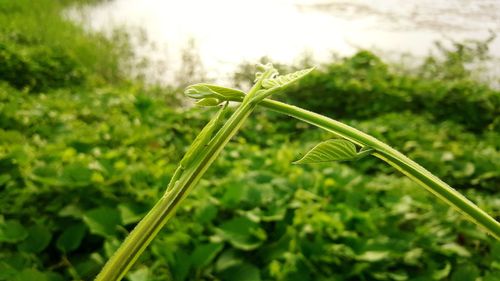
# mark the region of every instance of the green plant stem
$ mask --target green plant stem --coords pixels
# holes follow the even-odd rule
[[[179,178],[177,183],[170,182],[169,188],[165,194],[142,220],[137,225],[114,254],[108,261],[95,279],[97,281],[110,281],[121,280],[140,255],[173,214],[181,202],[198,182],[203,175],[220,153],[223,148],[236,133],[257,105],[252,99],[260,88],[261,82],[264,78],[268,77],[270,73],[266,73],[254,86],[245,97],[245,101],[236,110],[208,144],[185,170],[179,176],[176,169],[176,176],[172,178]]]
[[[375,138],[352,127],[322,115],[291,105],[269,99],[265,99],[259,103],[259,105],[280,113],[287,115],[323,129],[353,142],[363,147],[368,147],[375,150],[373,155],[383,160],[422,186],[430,192],[460,212],[473,222],[482,228],[497,239],[500,240],[500,223],[493,218],[468,199],[447,184],[418,164],[401,153]],[[241,101],[241,98],[231,98],[230,101]]]

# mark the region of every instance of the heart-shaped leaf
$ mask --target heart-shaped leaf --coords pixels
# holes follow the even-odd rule
[[[300,159],[294,162],[294,164],[309,164],[329,162],[336,161],[344,161],[357,159],[358,154],[357,154],[355,145],[351,142],[346,140],[340,139],[334,139],[322,142],[317,145],[308,152]]]

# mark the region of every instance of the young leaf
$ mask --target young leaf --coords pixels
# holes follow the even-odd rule
[[[255,78],[254,83],[256,83],[262,76],[266,71],[270,70],[271,72],[271,73],[270,77],[274,77],[278,75],[278,71],[275,69],[271,63],[267,63],[266,65],[260,64],[257,65],[257,71],[255,74]]]
[[[221,100],[226,100],[229,98],[241,98],[246,94],[242,91],[238,90],[210,84],[202,83],[198,83],[200,84],[195,84],[190,86],[185,89],[185,95],[192,98],[196,99],[213,98]]]
[[[307,69],[298,71],[286,75],[276,76],[272,76],[262,81],[262,88],[264,89],[259,92],[256,96],[254,100],[256,103],[268,97],[273,94],[275,94],[285,89],[295,82],[301,79],[310,73],[315,67]]]
[[[300,159],[294,162],[294,164],[309,164],[327,162],[336,161],[340,161],[353,160],[357,158],[357,154],[355,145],[351,142],[346,140],[340,139],[334,139],[322,142],[317,145],[308,152]]]
[[[75,250],[79,247],[86,233],[86,227],[83,223],[78,223],[73,225],[66,228],[59,237],[56,242],[56,246],[61,252],[66,253]]]
[[[219,105],[222,101],[216,98],[205,98],[198,100],[195,104],[198,106],[215,106]]]
[[[262,84],[262,87],[267,89],[271,89],[275,88],[280,87],[284,88],[299,80],[310,73],[314,68],[315,67],[311,68],[310,68],[294,72],[289,74],[277,76],[277,77],[265,79]]]

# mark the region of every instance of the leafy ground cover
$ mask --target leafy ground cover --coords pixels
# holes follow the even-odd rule
[[[99,35],[88,34],[59,15],[66,2],[44,1],[34,14],[31,1],[6,1],[6,5],[0,5],[0,24],[0,43],[0,280],[91,280],[134,225],[161,195],[184,151],[212,112],[178,107],[177,91],[152,89],[129,79],[121,72],[120,63],[126,63],[127,53]],[[154,280],[383,280],[500,280],[500,243],[487,236],[453,210],[437,202],[414,184],[375,159],[366,158],[357,162],[299,166],[291,164],[304,150],[330,136],[259,108],[254,117],[233,140],[193,193],[141,258],[127,277],[131,281]],[[324,65],[308,80],[281,98],[339,119],[374,135],[399,149],[461,191],[496,218],[500,218],[499,182],[500,172],[499,92],[475,81],[465,71],[457,71],[466,61],[444,57],[424,64],[419,70],[409,74],[396,71],[370,52],[364,51],[352,57]],[[435,70],[452,75],[429,75]]]

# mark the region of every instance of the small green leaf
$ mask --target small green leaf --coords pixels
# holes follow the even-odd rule
[[[136,223],[142,219],[147,212],[148,211],[148,207],[144,205],[139,204],[130,202],[126,202],[128,203],[123,203],[118,205],[118,209],[120,213],[123,224],[126,225]]]
[[[260,271],[257,267],[251,264],[247,263],[237,265],[233,266],[227,269],[221,273],[222,280],[241,281],[261,281]]]
[[[131,281],[146,281],[151,280],[147,277],[149,277],[149,269],[146,267],[144,266],[134,271],[131,271],[128,275],[128,279]]]
[[[451,281],[463,281],[476,280],[476,279],[480,274],[479,269],[473,264],[459,264],[454,268],[456,268],[453,272],[451,276]]]
[[[118,210],[107,207],[101,207],[89,211],[85,213],[83,219],[89,228],[90,232],[104,237],[113,236],[117,233],[117,226],[121,224],[120,214]]]
[[[191,256],[191,261],[193,266],[197,268],[201,268],[209,264],[222,249],[223,248],[223,244],[219,243],[210,243],[206,244],[198,245],[194,251]]]
[[[338,161],[342,161],[353,160],[357,158],[357,154],[355,145],[351,142],[346,140],[340,139],[334,139],[322,142],[317,145],[308,152],[300,159],[294,162],[294,164],[310,164],[327,162]]]
[[[56,247],[64,253],[67,253],[76,249],[80,246],[81,242],[85,235],[86,227],[83,223],[79,223],[66,228],[63,232],[59,237],[56,242]]]
[[[28,235],[28,233],[22,224],[18,223],[20,222],[16,220],[9,220],[2,223],[0,223],[0,242],[13,243],[24,240]]]
[[[243,250],[252,250],[259,247],[263,242],[266,238],[266,234],[264,230],[256,223],[245,217],[239,217],[230,220],[224,223],[216,230],[222,238],[230,242],[235,248]]]
[[[201,99],[195,103],[198,106],[215,106],[219,105],[222,101],[216,98],[205,98]]]
[[[104,243],[104,251],[107,257],[110,258],[118,249],[120,247],[121,241],[115,238],[110,238],[112,239],[107,239]]]
[[[195,210],[195,218],[197,222],[201,224],[206,223],[208,223],[215,219],[217,216],[218,211],[217,207],[211,204],[204,204]]]
[[[224,250],[220,255],[215,263],[215,267],[216,271],[223,271],[231,267],[242,263],[242,259],[241,255],[238,254],[237,250],[231,248],[227,250]]]
[[[62,180],[69,185],[85,185],[91,183],[92,171],[86,166],[82,164],[78,163],[74,163],[68,165],[64,167],[62,174]]]
[[[449,244],[445,244],[440,247],[442,251],[446,254],[455,254],[459,256],[466,257],[470,257],[471,255],[469,251],[464,247],[456,243],[447,243]]]
[[[450,274],[451,268],[451,264],[448,262],[446,262],[446,264],[443,269],[439,269],[433,272],[432,277],[435,280],[440,280],[445,278]]]
[[[192,98],[196,99],[213,98],[221,100],[226,100],[232,98],[240,98],[246,95],[245,93],[239,90],[224,87],[220,86],[203,83],[198,83],[200,84],[195,84],[190,86],[185,89],[185,95]]]
[[[50,242],[52,235],[49,229],[42,225],[36,225],[28,228],[28,235],[27,239],[22,242],[19,246],[19,250],[26,252],[36,253],[40,253],[42,251],[47,247]]]
[[[367,251],[357,257],[358,260],[370,262],[375,262],[383,260],[388,258],[389,256],[389,252],[385,251]]]
[[[48,281],[48,279],[46,275],[36,269],[26,268],[18,275],[17,275],[15,280],[18,281],[31,281],[35,280],[40,281]]]

